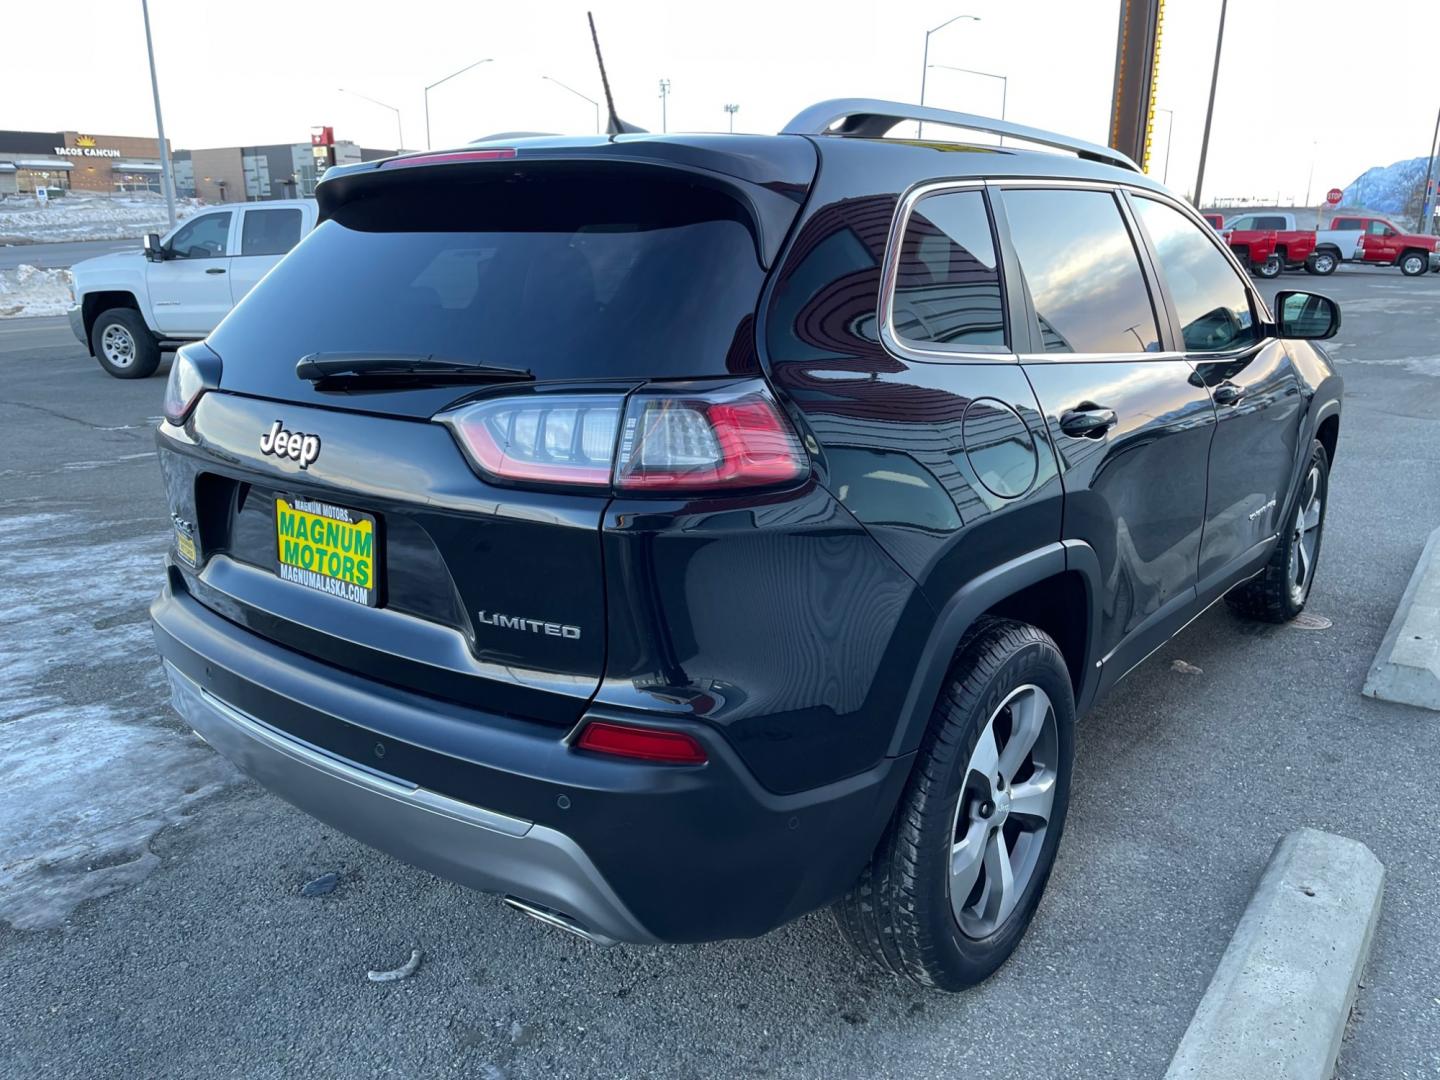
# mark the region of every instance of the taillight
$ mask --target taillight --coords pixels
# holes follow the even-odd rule
[[[668,493],[769,486],[795,482],[808,472],[809,464],[797,437],[762,382],[752,381],[706,392],[679,393],[648,389],[629,396],[594,394],[526,394],[490,398],[442,415],[438,418],[452,428],[471,461],[482,474],[506,480]]]
[[[203,342],[195,342],[181,347],[173,358],[164,396],[162,410],[165,417],[171,424],[180,425],[185,421],[204,392],[219,385],[220,357]]]
[[[706,763],[707,755],[700,743],[690,735],[682,732],[633,726],[592,720],[587,724],[574,744],[577,749],[663,764],[696,765]]]

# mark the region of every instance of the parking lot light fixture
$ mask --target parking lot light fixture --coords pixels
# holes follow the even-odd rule
[[[431,150],[430,115],[428,101],[428,95],[430,90],[474,68],[486,63],[493,62],[493,58],[482,58],[428,85],[424,89],[425,116],[426,122],[426,148]]]
[[[403,152],[404,148],[403,126],[401,118],[401,113],[399,108],[355,91],[344,88],[339,88],[339,92],[349,94],[391,111],[395,113],[397,124],[397,135],[399,142],[397,151]]]
[[[592,104],[595,111],[595,129],[597,133],[601,133],[600,112],[600,105],[598,101],[549,75],[542,75],[541,78],[554,84],[576,96]]]
[[[730,133],[734,133],[734,117],[740,106],[737,104],[725,104],[723,107],[728,116]]]
[[[922,62],[922,80],[919,104],[923,107],[925,103],[926,84],[929,66],[928,57],[929,40],[933,34],[957,21],[965,20],[977,22],[981,21],[980,17],[972,14],[958,14],[925,32]],[[918,121],[917,126],[917,137],[923,136],[923,121]]]

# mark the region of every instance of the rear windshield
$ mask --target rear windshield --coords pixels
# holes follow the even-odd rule
[[[296,360],[311,353],[397,353],[530,369],[538,379],[693,376],[753,369],[752,318],[764,277],[747,215],[731,196],[672,170],[550,171],[533,167],[494,178],[396,183],[342,206],[289,255],[210,337],[230,373],[234,363],[273,365],[292,379]]]

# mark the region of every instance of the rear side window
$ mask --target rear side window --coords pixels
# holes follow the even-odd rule
[[[245,212],[243,220],[241,256],[277,255],[286,253],[299,242],[302,224],[300,208],[283,208],[259,210],[250,209]]]
[[[1268,230],[1286,230],[1288,226],[1286,219],[1280,216],[1270,215],[1262,215],[1255,218],[1254,228]]]
[[[528,369],[538,379],[708,375],[754,369],[753,319],[763,279],[747,212],[722,189],[701,185],[684,174],[657,169],[533,166],[527,169],[458,170],[458,176],[396,182],[340,206],[256,287],[209,339],[218,353],[246,355],[248,364],[273,367],[276,392],[292,392],[296,360],[311,353],[384,352]]]
[[[892,311],[896,336],[909,341],[964,348],[999,349],[1005,341],[1001,286],[991,225],[983,194],[977,190],[949,192],[925,197],[916,204],[908,219],[897,259]]]
[[[1035,306],[1045,352],[1126,354],[1159,351],[1158,326],[1133,242],[1113,195],[1103,190],[1012,189],[1004,193],[1005,209],[1015,249]]]
[[[1357,230],[1363,228],[1363,223],[1361,219],[1353,218],[1336,218],[1331,223],[1330,228],[1336,230]]]
[[[1180,212],[1151,198],[1135,197],[1132,202],[1157,254],[1178,318],[1186,352],[1215,352],[1239,348],[1259,339],[1248,290],[1231,264],[1202,229]]]

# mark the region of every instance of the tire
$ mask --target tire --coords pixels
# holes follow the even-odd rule
[[[120,379],[140,379],[152,375],[160,364],[161,354],[158,344],[138,311],[130,308],[111,308],[102,312],[96,319],[91,332],[91,342],[95,357],[107,373]]]
[[[1333,251],[1324,250],[1313,253],[1306,262],[1305,268],[1308,273],[1319,276],[1328,276],[1334,273],[1340,262],[1339,258]]]
[[[1286,525],[1266,567],[1260,574],[1232,590],[1226,598],[1230,608],[1242,617],[1272,623],[1284,623],[1296,617],[1304,609],[1313,583],[1323,538],[1325,512],[1328,504],[1329,459],[1324,447],[1318,440],[1313,443],[1294,514]]]
[[[1028,624],[986,617],[963,637],[896,811],[869,865],[834,911],[841,930],[862,956],[923,986],[955,992],[978,984],[998,969],[1016,948],[1033,916],[1052,869],[1067,811],[1074,742],[1074,705],[1070,676],[1062,654],[1049,636]],[[1004,853],[1012,876],[1007,892],[999,860]],[[1028,732],[1030,747],[1016,754]],[[952,879],[952,859],[962,872]]]
[[[1278,255],[1272,254],[1263,262],[1252,267],[1252,273],[1257,277],[1268,280],[1279,276],[1283,268],[1283,262]]]
[[[1428,253],[1421,251],[1405,251],[1397,262],[1404,276],[1420,276],[1427,272],[1429,268]]]

